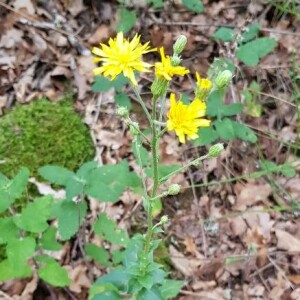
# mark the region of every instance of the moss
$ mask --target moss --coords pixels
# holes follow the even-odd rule
[[[74,112],[71,101],[68,98],[56,103],[50,102],[45,99],[40,99],[32,102],[26,105],[18,105],[11,111],[0,118],[0,158],[2,161],[0,165],[0,172],[9,177],[13,177],[22,165],[29,168],[33,176],[36,176],[38,168],[47,164],[53,164],[65,167],[71,170],[77,169],[79,165],[88,160],[92,159],[94,152],[93,144],[88,129],[82,122],[80,116]]]

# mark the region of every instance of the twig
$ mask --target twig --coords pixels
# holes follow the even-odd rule
[[[4,292],[0,290],[0,295],[4,297],[6,299],[11,300],[15,300],[13,298],[8,295]]]

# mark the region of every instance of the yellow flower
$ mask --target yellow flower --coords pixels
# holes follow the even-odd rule
[[[101,62],[102,66],[98,67],[93,70],[95,75],[103,74],[103,76],[108,77],[112,80],[116,78],[119,74],[123,73],[124,76],[130,79],[130,80],[135,86],[137,83],[134,72],[135,70],[141,72],[148,72],[151,65],[147,63],[142,61],[142,55],[152,51],[156,51],[156,48],[150,50],[149,42],[143,45],[140,42],[140,37],[136,34],[132,40],[125,39],[122,32],[119,32],[115,38],[108,41],[108,45],[100,44],[102,48],[94,47],[93,46],[92,53],[100,57],[93,58],[95,62]]]
[[[155,68],[156,76],[159,78],[163,78],[168,81],[170,81],[174,75],[184,76],[184,75],[189,73],[189,70],[184,67],[178,66],[173,66],[172,64],[171,57],[169,56],[165,56],[164,49],[163,47],[160,48],[161,62],[155,63]]]
[[[176,101],[174,93],[171,93],[170,100],[171,104],[169,112],[167,116],[168,117],[167,126],[167,130],[174,130],[179,139],[181,143],[186,143],[186,135],[188,139],[196,139],[198,136],[197,132],[198,132],[199,127],[208,127],[210,124],[210,120],[205,119],[201,118],[204,117],[206,112],[206,103],[197,98],[195,98],[189,105],[185,105],[182,101]]]
[[[212,86],[212,82],[209,79],[203,78],[202,79],[197,71],[196,74],[197,84],[199,88],[207,90],[210,90]]]

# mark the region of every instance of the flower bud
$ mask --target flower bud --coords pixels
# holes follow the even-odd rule
[[[168,81],[162,78],[155,78],[155,79],[151,86],[151,91],[155,99],[156,98],[157,98],[164,95],[167,91],[168,85]]]
[[[229,85],[230,81],[232,80],[232,76],[233,76],[232,72],[228,70],[225,70],[218,74],[218,75],[215,80],[215,82],[216,86],[220,89],[225,87]]]
[[[196,98],[198,98],[202,100],[205,100],[209,93],[212,87],[212,83],[209,79],[205,78],[201,78],[198,72],[196,72],[196,76],[197,82],[196,86],[195,93]]]
[[[222,143],[218,143],[216,144],[211,147],[210,148],[208,154],[211,157],[215,157],[219,156],[219,155],[224,149],[224,147]]]
[[[177,66],[181,63],[181,59],[180,56],[179,56],[176,54],[174,54],[171,58],[172,67],[173,66]]]
[[[136,122],[131,122],[130,125],[130,131],[133,136],[137,136],[139,133],[139,124]]]
[[[116,111],[117,115],[121,116],[122,117],[127,117],[129,114],[128,108],[123,106],[119,106],[121,107],[118,107]]]
[[[160,222],[161,224],[165,224],[169,222],[169,219],[167,215],[165,215],[161,217]]]
[[[177,39],[173,46],[173,48],[174,54],[178,55],[179,54],[183,51],[187,42],[187,40],[186,36],[182,35],[180,35]]]
[[[168,189],[168,195],[177,195],[180,191],[180,185],[178,184],[172,184]]]

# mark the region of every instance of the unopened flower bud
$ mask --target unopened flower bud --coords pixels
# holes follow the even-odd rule
[[[133,136],[137,136],[139,133],[139,124],[136,122],[131,122],[130,125],[130,131]]]
[[[168,85],[168,81],[162,78],[155,78],[155,79],[151,86],[151,91],[155,99],[156,98],[157,98],[164,95],[167,91]]]
[[[178,184],[172,184],[168,189],[168,195],[177,195],[180,191],[180,185]]]
[[[169,219],[167,215],[165,215],[161,217],[160,222],[161,224],[165,224],[169,222]]]
[[[232,72],[228,70],[224,70],[216,77],[215,82],[216,86],[220,89],[225,87],[228,86],[232,79],[233,74],[232,73]]]
[[[181,59],[180,56],[179,56],[176,54],[174,54],[171,58],[172,67],[173,66],[177,66],[181,63]]]
[[[116,111],[117,115],[121,116],[122,117],[127,117],[129,114],[128,108],[123,106],[119,106],[121,107],[118,107]]]
[[[177,39],[174,45],[173,44],[173,48],[174,54],[178,54],[177,55],[181,53],[184,49],[187,42],[187,40],[186,36],[182,35],[180,35]]]
[[[211,157],[215,157],[219,156],[219,155],[224,149],[224,147],[222,143],[218,143],[216,144],[211,147],[210,148],[208,154]]]

